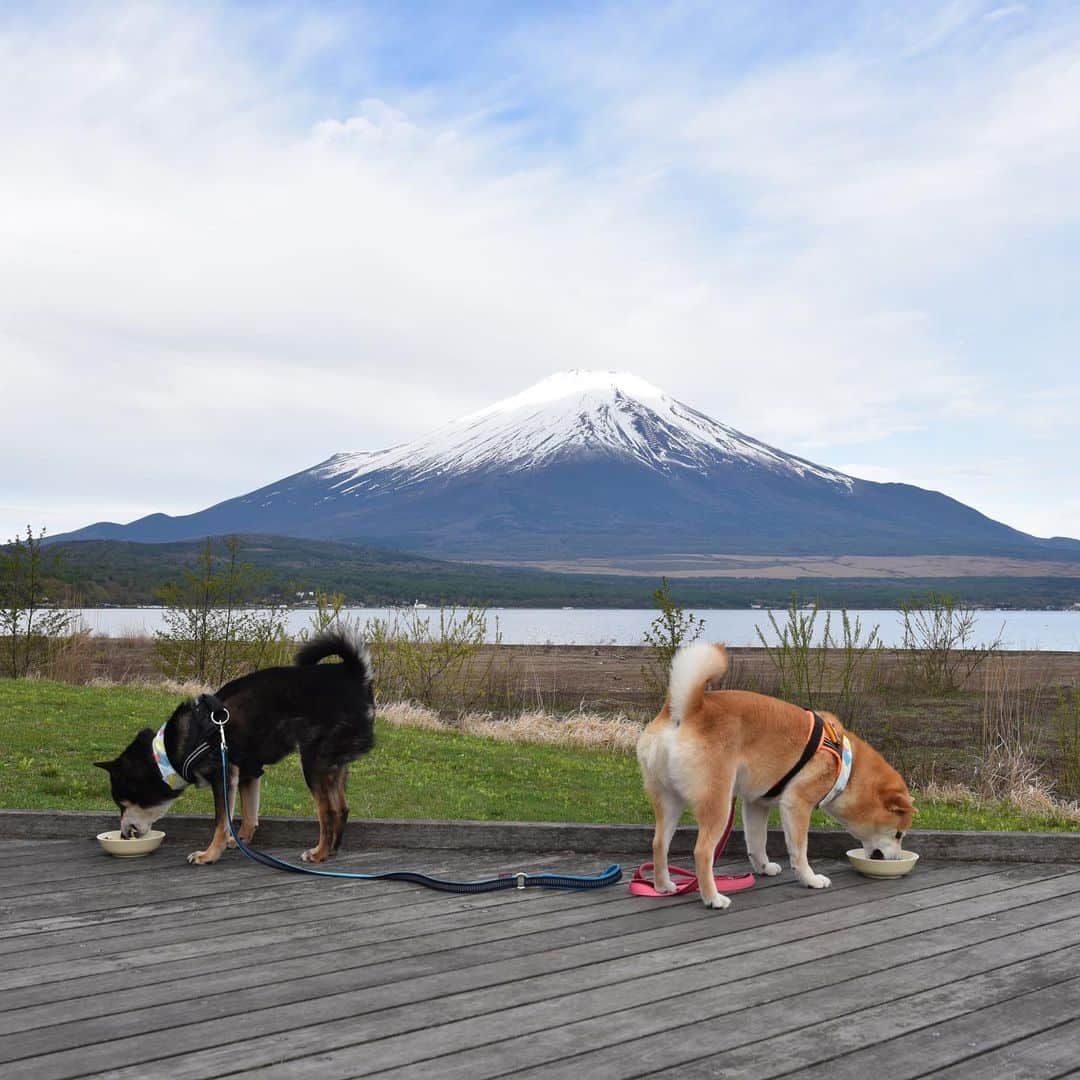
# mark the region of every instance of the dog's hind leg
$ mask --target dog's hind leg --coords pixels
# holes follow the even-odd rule
[[[306,759],[302,751],[301,760],[304,776],[315,802],[320,831],[318,845],[303,852],[300,858],[306,862],[323,862],[336,850],[335,836],[339,844],[344,822],[342,810],[347,814],[347,809],[344,805],[344,770],[339,766],[324,767],[311,757]]]
[[[694,854],[699,889],[706,907],[716,909],[725,909],[732,903],[728,897],[718,892],[712,872],[716,849],[724,835],[732,808],[733,775],[721,775],[705,797],[694,804],[693,808],[698,824],[698,831]]]
[[[330,797],[325,785],[320,779],[312,789],[312,794],[315,801],[319,827],[319,839],[317,845],[302,852],[301,859],[305,862],[321,862],[326,860],[331,853],[331,838],[333,831],[333,825],[334,813],[332,809]]]
[[[226,848],[229,835],[228,823],[232,816],[235,800],[239,772],[236,766],[230,765],[229,770],[227,803],[221,792],[220,779],[214,778],[213,787],[216,815],[216,823],[211,842],[206,849],[190,853],[187,858],[188,863],[202,865],[217,862]]]
[[[668,789],[649,789],[648,793],[653,804],[655,817],[655,828],[652,848],[654,868],[653,875],[655,888],[662,893],[673,893],[676,887],[671,880],[668,868],[668,861],[670,844],[686,802],[676,793]]]
[[[768,817],[770,808],[768,804],[744,800],[742,805],[743,829],[749,859],[755,872],[773,877],[781,872],[781,865],[769,860],[767,854],[767,833]]]
[[[344,830],[349,814],[346,791],[346,787],[348,776],[348,768],[346,764],[336,771],[336,775],[333,785],[330,790],[331,808],[334,813],[334,830],[331,839],[331,854],[336,854],[340,847]]]

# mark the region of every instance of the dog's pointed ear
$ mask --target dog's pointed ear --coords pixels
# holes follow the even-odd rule
[[[904,791],[897,790],[889,793],[886,797],[886,809],[891,812],[899,814],[914,814],[915,810],[913,801],[908,793]]]
[[[116,761],[100,761],[96,762],[92,762],[93,766],[104,770],[110,773],[111,775],[116,765]]]

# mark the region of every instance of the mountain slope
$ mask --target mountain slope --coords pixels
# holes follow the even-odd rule
[[[866,482],[785,453],[707,417],[630,374],[563,372],[491,407],[449,423],[423,439],[382,451],[344,453],[261,489],[187,516],[152,515],[125,526],[102,522],[70,535],[67,539],[120,539],[158,542],[237,532],[370,542],[445,557],[476,560],[702,552],[816,554],[956,554],[1080,558],[1080,541],[1036,539],[992,520],[947,496],[908,485]]]

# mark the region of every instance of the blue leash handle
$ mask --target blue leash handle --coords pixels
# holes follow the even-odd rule
[[[611,864],[601,873],[583,876],[551,873],[526,874],[522,873],[472,881],[456,881],[439,878],[411,870],[364,873],[317,869],[293,864],[266,853],[250,848],[236,833],[228,797],[228,759],[224,733],[224,722],[215,721],[221,733],[222,785],[229,831],[239,850],[250,859],[263,865],[289,872],[321,877],[370,881],[381,880],[404,881],[440,891],[458,893],[478,893],[510,889],[523,889],[531,887],[572,890],[598,889],[612,885],[621,880],[622,874],[620,863]]]

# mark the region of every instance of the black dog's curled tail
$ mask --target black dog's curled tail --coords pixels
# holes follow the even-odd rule
[[[361,669],[366,677],[370,678],[371,672],[370,654],[366,644],[341,631],[322,632],[299,649],[295,657],[295,665],[300,666],[309,666],[317,664],[324,658],[334,656],[338,657],[348,666]]]

